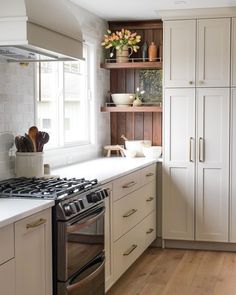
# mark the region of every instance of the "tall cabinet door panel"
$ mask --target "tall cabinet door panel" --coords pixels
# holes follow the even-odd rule
[[[195,89],[165,89],[164,114],[164,152],[163,175],[163,238],[168,239],[173,239],[194,240],[194,170],[195,152],[194,148],[195,136]]]
[[[231,50],[231,54],[232,70],[232,87],[236,87],[236,18],[233,18],[232,21],[232,28],[231,43],[232,45]]]
[[[179,20],[177,21],[168,21],[164,22],[164,83],[165,87],[195,87],[195,67],[196,29],[196,20]]]
[[[196,239],[204,241],[228,241],[228,204],[229,193],[228,189],[229,183],[229,98],[229,89],[220,88],[208,89],[197,89],[197,111],[198,115],[197,130],[197,169],[196,204]]]
[[[230,181],[231,185],[230,196],[230,242],[236,243],[236,88],[231,89],[231,177]]]
[[[202,19],[197,21],[198,34],[197,35],[197,74],[196,85],[199,87],[230,87],[230,18],[222,18],[220,19]]]

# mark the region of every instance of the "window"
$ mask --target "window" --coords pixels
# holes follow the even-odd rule
[[[37,69],[38,94],[37,105],[37,125],[39,129],[48,132],[50,136],[48,147],[53,148],[71,145],[86,145],[91,142],[90,103],[89,96],[91,87],[89,78],[91,73],[89,64],[91,52],[88,45],[84,45],[84,54],[85,60],[66,62],[42,62],[38,64]]]

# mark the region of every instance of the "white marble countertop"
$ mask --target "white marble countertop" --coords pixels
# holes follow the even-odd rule
[[[79,178],[83,177],[87,179],[93,179],[98,178],[99,183],[103,184],[130,173],[136,170],[157,162],[161,162],[163,159],[149,159],[144,157],[136,158],[108,157],[103,157],[105,158],[100,158],[93,160],[80,163],[52,170],[51,174],[57,176],[70,178],[74,177]]]
[[[161,162],[161,159],[149,159],[144,157],[136,158],[127,158],[115,157],[105,158],[106,157],[84,162],[55,169],[51,171],[52,176],[57,176],[71,178],[75,177],[78,178],[94,179],[97,178],[99,183],[103,184],[130,173],[136,170],[157,162]],[[0,199],[0,227],[2,227],[15,222],[26,217],[50,207],[54,206],[54,201],[49,200],[11,199]]]
[[[48,200],[42,200],[32,199],[34,200],[26,199],[0,199],[0,227],[2,227],[15,222],[26,217],[43,210],[51,207],[54,206],[54,201]]]

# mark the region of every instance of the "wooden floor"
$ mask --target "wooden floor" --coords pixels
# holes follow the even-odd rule
[[[151,248],[146,251],[124,275],[120,279],[107,294],[110,295],[236,295],[236,253],[203,251],[163,249]]]

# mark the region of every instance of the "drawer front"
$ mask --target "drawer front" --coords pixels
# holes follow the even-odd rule
[[[114,181],[113,186],[113,200],[115,201],[132,192],[139,188],[141,186],[140,179],[140,172],[138,171],[132,173],[118,179]]]
[[[156,164],[153,164],[144,168],[140,171],[141,177],[142,185],[144,185],[153,181],[156,180]]]
[[[0,266],[0,293],[3,295],[14,295],[15,293],[15,263],[14,259],[11,259],[11,260]]]
[[[137,224],[137,223],[141,221],[145,215],[144,216],[143,205],[143,197],[142,190],[140,189],[138,190],[133,192],[123,198],[119,200],[113,204],[113,227],[114,233],[113,237],[114,241],[124,234]]]
[[[143,218],[144,217],[150,213],[151,211],[156,210],[156,183],[154,182],[150,182],[152,183],[147,184],[141,188],[142,201],[142,205],[143,211],[142,209],[143,214]]]
[[[144,238],[144,244],[145,250],[156,238],[156,211],[153,211],[152,213],[145,218],[144,223],[144,232],[143,230]]]
[[[14,231],[13,224],[11,224],[0,229],[0,265],[5,262],[9,260],[14,257]]]
[[[143,251],[143,242],[142,240],[143,236],[140,232],[140,228],[142,228],[142,224],[140,225],[139,223],[139,225],[135,227],[125,235],[117,241],[114,244],[114,277],[114,281],[115,281],[128,269],[130,265],[132,265],[135,260],[140,256]]]

